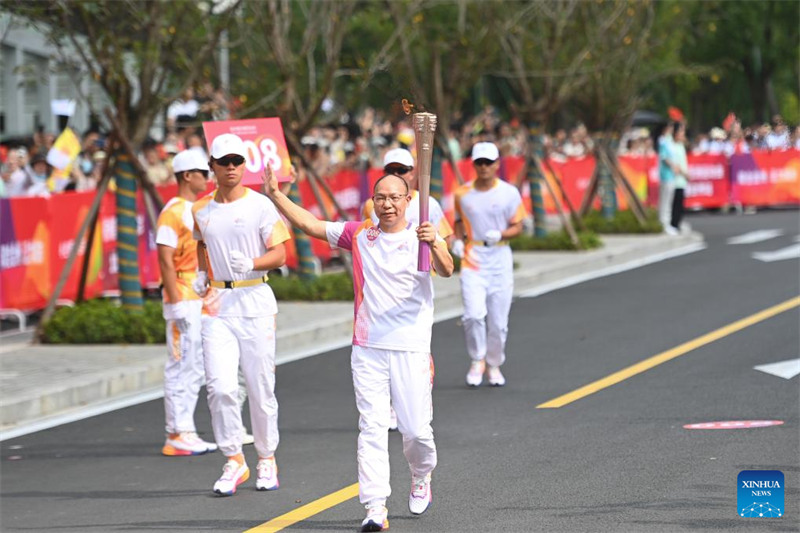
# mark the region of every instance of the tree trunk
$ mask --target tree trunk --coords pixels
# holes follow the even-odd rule
[[[310,239],[306,234],[296,227],[292,227],[292,230],[298,258],[298,276],[304,280],[311,280],[317,277],[319,269],[319,260],[313,253]],[[302,205],[299,192],[299,186],[296,181],[292,185],[288,195],[289,199],[297,205]]]
[[[117,252],[119,268],[118,278],[123,308],[132,312],[142,312],[143,308],[142,288],[139,273],[138,248],[137,210],[136,201],[138,180],[130,156],[124,149],[120,148],[116,158],[114,174],[117,189],[116,194],[117,244]]]
[[[534,222],[534,237],[544,237],[547,235],[546,224],[546,214],[543,201],[541,180],[546,178],[540,174],[538,165],[536,162],[536,156],[543,157],[543,153],[540,136],[535,134],[529,133],[527,147],[528,152],[527,159],[527,176],[530,186],[530,194],[533,212]],[[532,131],[532,126],[528,124],[528,131]]]

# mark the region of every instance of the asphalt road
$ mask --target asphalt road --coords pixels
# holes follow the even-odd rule
[[[677,357],[556,409],[536,406],[800,295],[798,259],[762,262],[750,254],[793,246],[800,231],[799,211],[769,211],[750,216],[708,214],[689,216],[690,223],[707,237],[706,250],[513,303],[505,388],[467,389],[463,382],[468,364],[461,328],[455,319],[435,325],[433,347],[436,363],[434,427],[440,461],[434,476],[432,510],[420,517],[410,516],[405,503],[410,480],[398,434],[390,435],[393,495],[389,502],[391,531],[538,531],[547,532],[798,531],[800,527],[800,377],[789,380],[754,370],[754,366],[799,357],[800,313],[797,306],[689,349],[671,350]],[[281,443],[277,454],[281,481],[280,491],[256,492],[252,478],[231,498],[217,498],[210,490],[224,463],[220,453],[182,459],[161,457],[163,411],[159,400],[1,443],[0,528],[4,531],[108,532],[171,531],[244,531],[355,483],[357,422],[349,368],[349,350],[339,350],[278,367]],[[746,469],[781,470],[785,475],[786,511],[781,519],[745,519],[737,516],[737,474]],[[306,531],[356,531],[364,514],[357,499],[349,499],[287,528]],[[750,419],[784,420],[781,426],[736,430],[687,430],[684,424]],[[727,244],[727,238],[762,229],[781,229],[783,235],[752,244]],[[198,427],[211,439],[208,411],[202,403],[197,412]],[[248,462],[255,467],[255,451],[247,447]]]

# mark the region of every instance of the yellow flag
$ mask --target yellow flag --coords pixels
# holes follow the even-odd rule
[[[53,172],[50,177],[56,179],[61,178],[66,179],[69,175],[74,162],[81,150],[81,145],[80,140],[73,130],[67,126],[58,137],[49,151],[47,155],[47,161],[53,168]]]

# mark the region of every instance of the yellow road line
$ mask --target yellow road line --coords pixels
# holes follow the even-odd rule
[[[358,483],[355,483],[287,513],[246,531],[244,533],[273,533],[293,525],[298,522],[302,521],[348,500],[358,496]]]
[[[651,357],[573,391],[541,404],[536,408],[559,408],[611,386],[705,345],[791,309],[800,306],[800,295],[791,299],[742,319]]]

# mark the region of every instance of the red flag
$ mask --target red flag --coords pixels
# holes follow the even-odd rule
[[[668,115],[670,119],[676,122],[682,122],[685,118],[683,112],[679,108],[672,106],[668,106]]]
[[[733,125],[736,120],[736,116],[733,112],[729,112],[729,113],[722,123],[723,129],[729,133]]]

